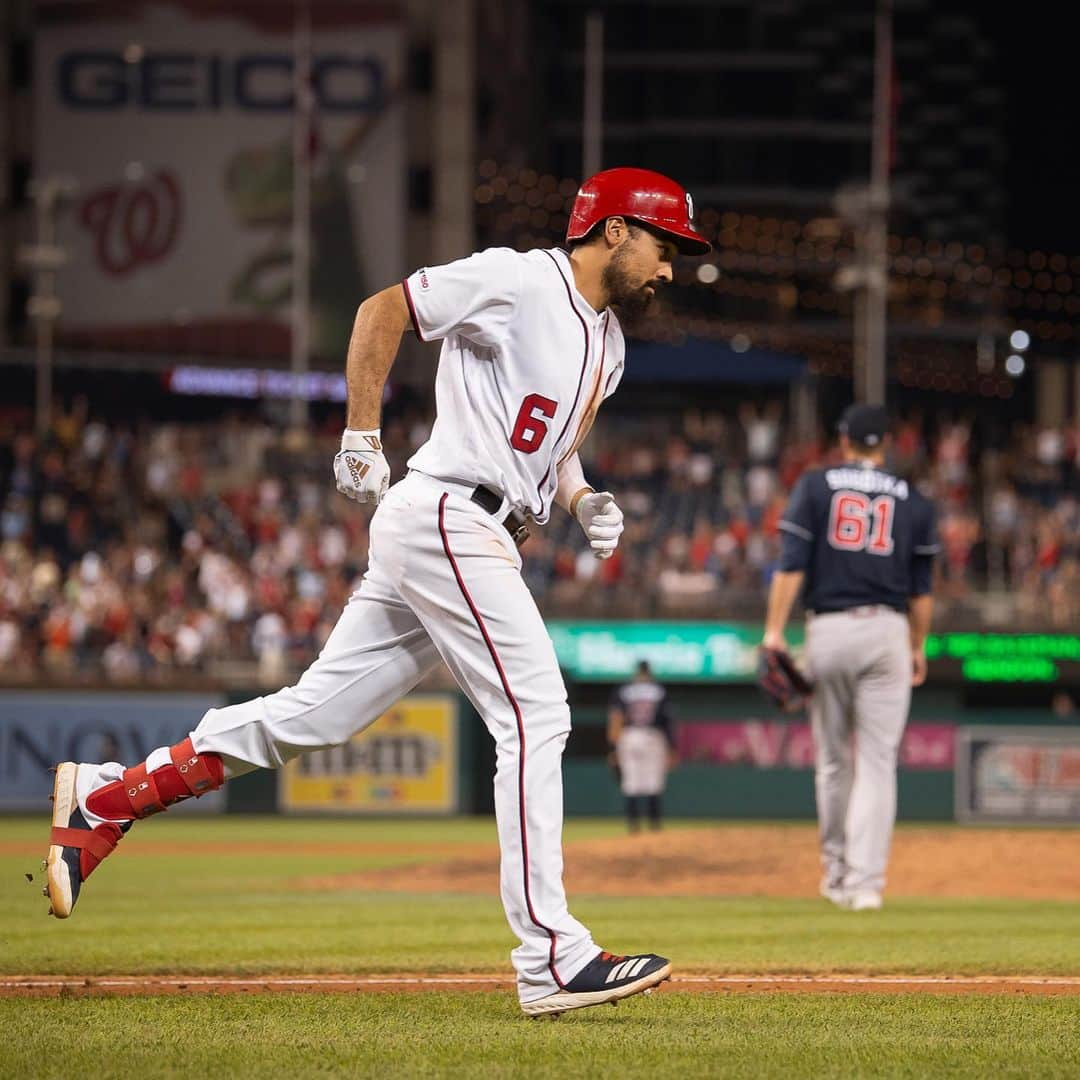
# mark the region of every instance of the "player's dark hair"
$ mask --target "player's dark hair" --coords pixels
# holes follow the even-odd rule
[[[606,218],[599,221],[582,237],[566,241],[566,250],[571,251],[577,248],[593,243],[602,235],[608,219]],[[636,220],[622,215],[610,215],[614,216],[622,216],[627,223],[631,236],[643,229],[650,232],[655,232]]]
[[[568,239],[565,245],[567,250],[572,251],[579,247],[585,246],[594,242],[603,230],[607,219],[602,219],[595,224],[585,235],[574,239]]]

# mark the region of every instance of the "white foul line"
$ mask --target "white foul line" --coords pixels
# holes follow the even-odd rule
[[[274,988],[283,987],[386,986],[448,986],[478,984],[510,985],[514,981],[505,975],[385,976],[288,976],[243,977],[221,976],[147,976],[71,977],[0,976],[0,990],[47,988],[91,989],[157,987],[184,988],[205,986]],[[1080,986],[1080,976],[985,975],[981,976],[883,975],[876,976],[835,974],[801,975],[740,975],[702,974],[673,976],[671,982],[675,984],[770,985],[809,986],[838,984],[867,987],[897,985],[974,986],[985,985]]]
[[[819,985],[824,984],[866,985],[898,985],[917,984],[940,985],[1045,985],[1080,986],[1080,977],[1020,976],[949,976],[893,975],[867,976],[835,974],[831,975],[759,975],[707,975],[673,976],[672,982],[694,983]]]
[[[45,987],[97,988],[104,987],[162,987],[220,986],[229,987],[254,986],[262,987],[295,986],[416,985],[453,985],[477,983],[511,984],[512,980],[504,976],[409,977],[399,976],[373,977],[263,977],[241,978],[224,976],[192,977],[167,977],[148,975],[143,977],[117,977],[113,978],[79,977],[48,979],[25,977],[18,979],[7,979],[0,977],[0,990]]]

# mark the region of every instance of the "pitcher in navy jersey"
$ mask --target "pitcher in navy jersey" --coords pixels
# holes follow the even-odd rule
[[[880,909],[896,808],[896,764],[913,688],[926,680],[925,643],[932,617],[932,559],[938,551],[933,506],[923,495],[884,467],[889,442],[887,413],[880,406],[854,405],[845,412],[838,427],[844,459],[842,466],[808,471],[797,482],[779,525],[783,542],[780,566],[771,583],[763,646],[784,648],[784,628],[800,591],[807,614],[806,661],[815,686],[810,709],[816,750],[815,782],[823,874],[820,891],[829,900],[852,911]]]

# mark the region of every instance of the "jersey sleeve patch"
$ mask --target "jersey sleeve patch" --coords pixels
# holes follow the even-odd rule
[[[421,340],[432,341],[456,333],[482,346],[493,348],[500,344],[516,308],[521,282],[521,256],[511,249],[493,248],[442,266],[421,268],[405,279],[404,288],[414,326]]]

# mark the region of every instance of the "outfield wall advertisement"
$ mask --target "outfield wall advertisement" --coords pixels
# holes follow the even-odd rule
[[[139,763],[156,747],[172,745],[186,738],[207,710],[225,704],[221,695],[187,694],[139,694],[76,692],[0,692],[0,810],[47,811],[53,782],[50,769],[60,761],[93,762],[118,761],[125,764]],[[186,801],[175,809],[184,813],[192,810],[221,812],[224,808],[224,791],[219,791]]]
[[[459,770],[458,759],[458,711],[456,698],[449,695],[417,695],[404,698],[374,724],[342,746],[311,752],[294,759],[280,772],[278,805],[284,812],[360,814],[399,813],[455,813],[458,809]]]
[[[958,820],[992,822],[1061,822],[1080,823],[1080,730],[1060,727],[1038,727],[1012,728],[986,725],[959,729],[956,780],[956,816]]]
[[[725,765],[746,765],[761,769],[778,769],[808,770],[814,768],[814,745],[809,723],[794,721],[744,720],[732,721],[682,722],[678,726],[678,748],[680,761]],[[899,763],[904,770],[951,771],[954,764],[955,725],[950,723],[929,723],[914,721],[907,725],[900,748]]]
[[[288,354],[291,299],[295,69],[292,5],[245,0],[215,6],[193,0],[118,5],[43,3],[34,36],[35,172],[39,177],[70,176],[79,187],[58,218],[58,240],[72,259],[58,275],[62,339],[78,345],[259,356]],[[359,299],[403,275],[405,223],[404,34],[385,8],[313,1],[311,45],[311,289],[314,354],[337,358],[345,346]]]
[[[640,660],[648,660],[657,678],[663,681],[748,683],[756,676],[761,627],[748,624],[704,622],[669,623],[659,622],[569,622],[553,621],[547,624],[560,665],[570,677],[581,681],[616,682],[629,677]],[[793,628],[787,639],[797,654],[803,636],[801,628]]]

